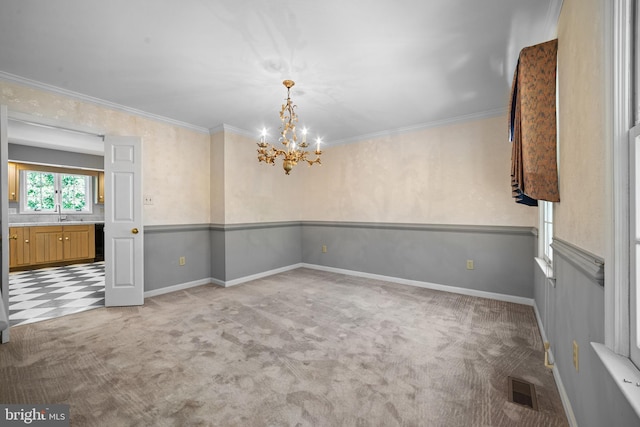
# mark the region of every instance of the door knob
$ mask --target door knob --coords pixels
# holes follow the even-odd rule
[[[130,231],[134,234],[138,234],[139,232],[140,231],[136,228],[134,228]]]

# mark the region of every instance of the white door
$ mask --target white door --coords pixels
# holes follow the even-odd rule
[[[8,322],[9,310],[9,252],[8,229],[8,162],[8,110],[6,106],[0,104],[0,205],[0,261],[0,265],[1,291],[2,297],[0,301],[4,309],[4,315],[6,315]],[[9,327],[0,333],[0,342],[5,343],[9,341]]]
[[[104,160],[105,188],[105,306],[121,306],[140,305],[144,304],[143,247],[142,192],[142,145],[139,137],[119,137],[107,136],[105,140]]]

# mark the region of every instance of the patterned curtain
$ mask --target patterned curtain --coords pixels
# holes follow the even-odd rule
[[[557,39],[522,49],[515,72],[511,91],[509,119],[509,138],[512,143],[512,161],[511,174],[512,192],[515,202],[537,207],[537,200],[559,202],[556,144],[556,85]]]

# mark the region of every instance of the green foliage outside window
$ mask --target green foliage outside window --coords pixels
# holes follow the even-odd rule
[[[55,206],[55,182],[53,173],[35,172],[30,171],[26,173],[27,181],[27,206],[29,210],[44,211],[53,210]]]
[[[60,203],[62,207],[62,211],[84,211],[87,204],[87,189],[89,181],[89,176],[77,175],[59,174],[47,172],[26,171],[26,209],[34,211],[51,212],[56,209],[57,199],[57,194],[60,194]]]
[[[85,176],[71,175],[61,175],[62,190],[61,188],[62,194],[61,201],[63,210],[72,210],[79,211],[83,210],[86,204],[86,187],[87,185]]]

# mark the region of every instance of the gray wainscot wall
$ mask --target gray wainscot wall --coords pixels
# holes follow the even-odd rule
[[[197,224],[193,225],[144,226],[144,273],[145,293],[162,290],[166,288],[173,290],[207,283],[211,283],[211,248],[209,232],[210,224]],[[179,257],[185,257],[186,262],[184,266],[179,265]]]
[[[555,364],[554,373],[564,398],[570,404],[575,420],[575,425],[599,427],[604,426],[639,426],[640,421],[603,365],[590,344],[592,342],[604,343],[604,260],[569,243],[555,238],[552,245],[554,252],[553,277],[549,277],[542,264],[534,261],[529,262],[534,265],[534,296],[544,334],[551,345],[552,360]],[[579,364],[577,371],[573,364],[573,340],[579,345]]]
[[[333,222],[302,222],[303,263],[348,270],[415,281],[461,288],[470,290],[528,298],[533,298],[533,269],[530,261],[534,256],[534,235],[531,227],[402,224]],[[473,260],[474,270],[467,269],[467,260]],[[322,253],[322,246],[326,246],[328,252]]]
[[[427,284],[433,284],[468,290],[521,298],[529,301],[533,299],[533,267],[530,261],[534,256],[535,236],[530,227],[468,226],[335,222],[292,221],[288,222],[222,225],[212,224],[145,227],[145,292],[202,282],[208,280],[219,285],[228,286],[240,283],[259,277],[302,266],[373,275]],[[186,269],[177,265],[180,256],[186,256]],[[466,267],[467,260],[473,260],[474,269],[469,271]],[[322,246],[328,249],[323,254]]]
[[[215,283],[227,286],[243,282],[252,278],[299,266],[301,259],[302,246],[300,222],[278,222],[272,223],[217,225],[211,225],[212,259],[212,276]]]

